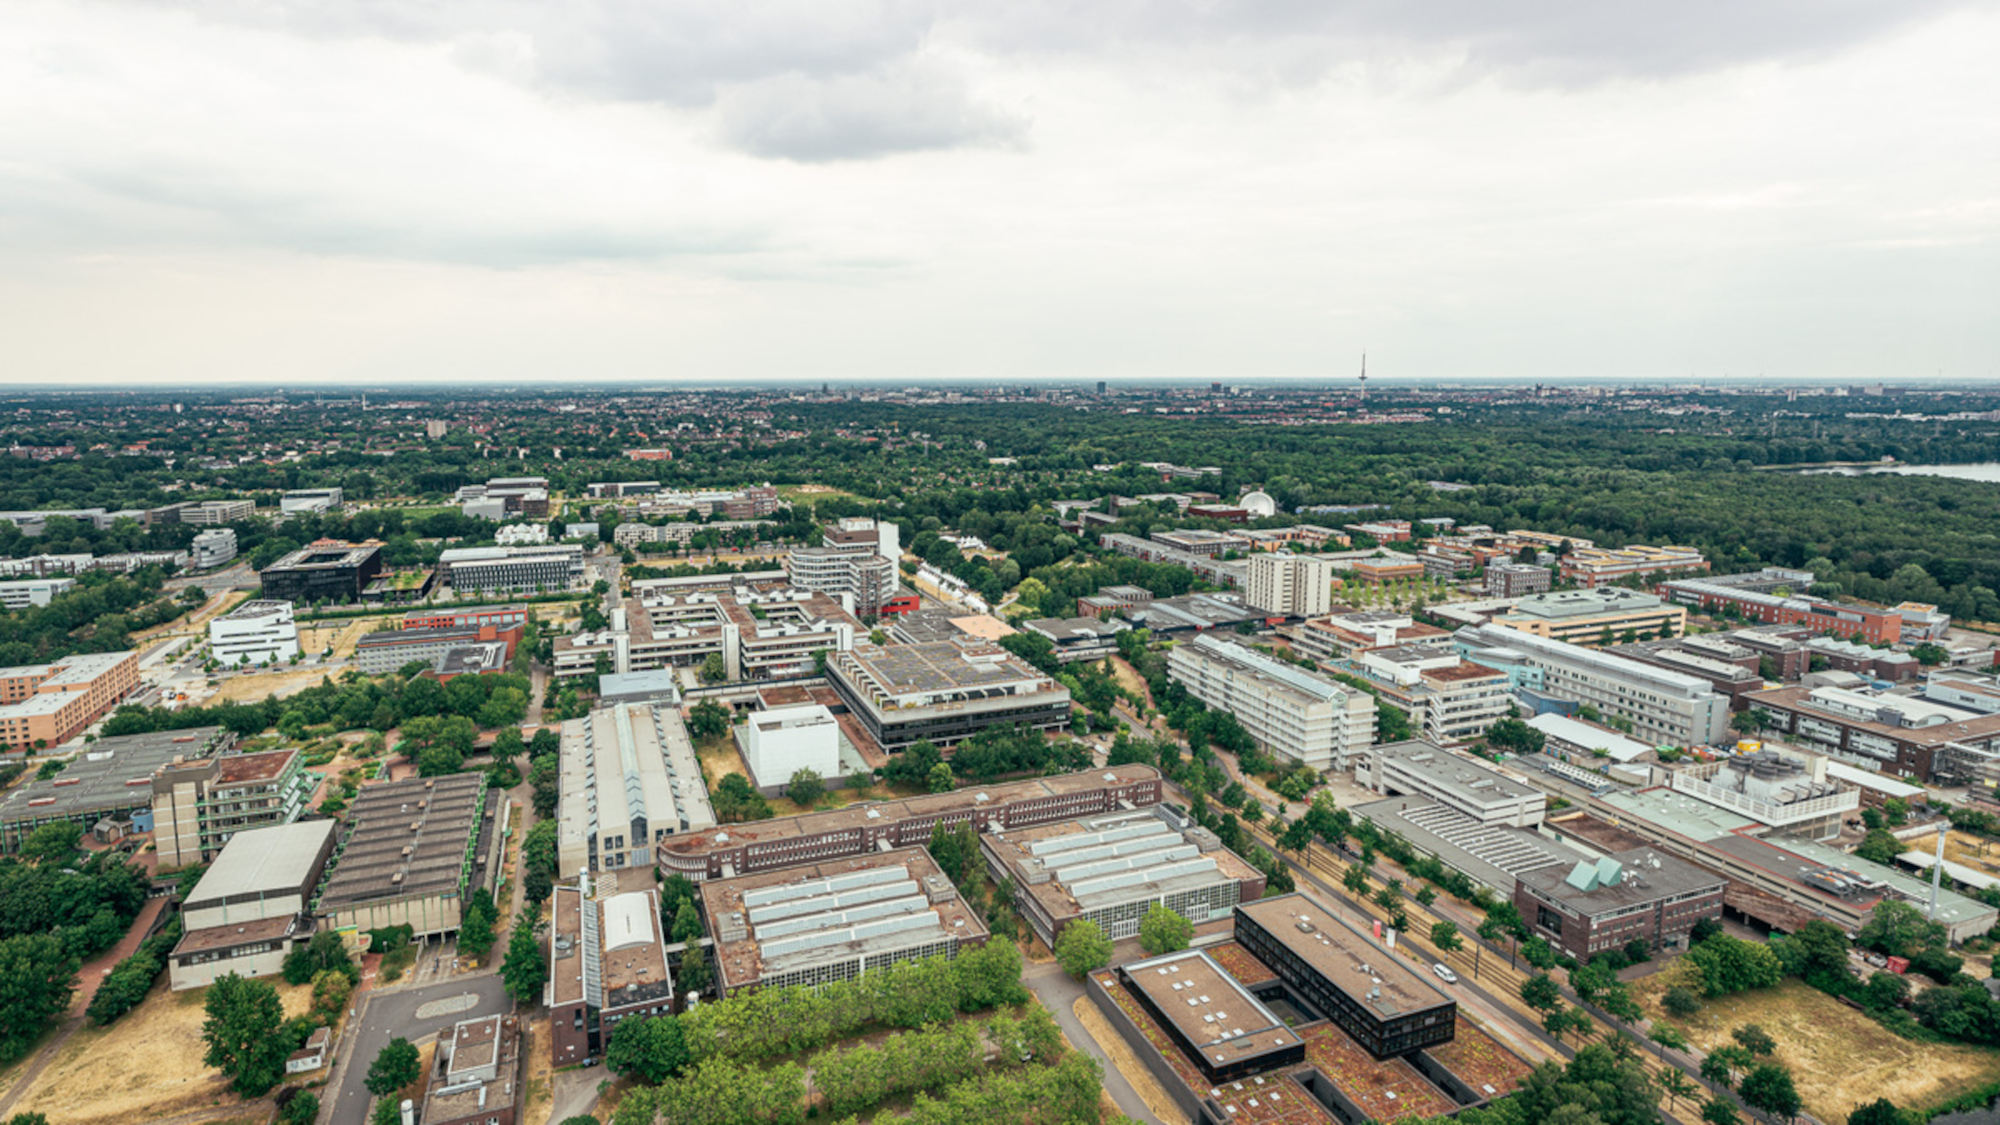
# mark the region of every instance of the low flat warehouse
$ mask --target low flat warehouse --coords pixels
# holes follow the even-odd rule
[[[478,774],[459,774],[438,778],[414,779],[364,787],[351,805],[348,832],[316,904],[315,912],[335,929],[364,931],[408,924],[417,938],[457,932],[465,897],[475,886],[490,886],[496,868],[497,826],[487,808],[485,778]]]

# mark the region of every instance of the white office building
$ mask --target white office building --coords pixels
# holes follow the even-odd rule
[[[1231,641],[1204,634],[1171,649],[1169,656],[1169,676],[1209,707],[1232,713],[1256,742],[1274,754],[1322,771],[1347,768],[1352,757],[1372,744],[1375,727],[1374,697]]]
[[[300,513],[321,513],[338,510],[343,503],[343,493],[339,487],[326,488],[300,489],[286,491],[280,498],[280,515]]]
[[[292,602],[273,600],[251,600],[209,623],[209,637],[213,657],[226,667],[247,662],[251,665],[287,662],[300,652]]]
[[[230,528],[223,527],[204,530],[196,535],[190,546],[190,564],[193,569],[204,570],[216,568],[232,562],[238,556],[238,544],[235,531]]]
[[[788,553],[785,565],[788,582],[798,587],[844,597],[854,613],[872,617],[897,592],[900,530],[897,524],[863,518],[846,518],[823,530],[820,547],[795,547]]]
[[[769,709],[751,714],[739,730],[739,736],[754,782],[760,786],[784,786],[800,769],[810,769],[823,779],[839,775],[839,721],[828,708],[818,703]]]
[[[0,581],[0,608],[12,610],[36,606],[46,606],[56,597],[72,589],[76,584],[74,578],[54,577],[45,577],[5,581]]]
[[[1476,759],[1456,754],[1428,741],[1411,740],[1374,746],[1358,758],[1356,780],[1389,796],[1423,796],[1483,824],[1531,828],[1543,822],[1547,796]]]
[[[1249,558],[1244,594],[1250,606],[1266,614],[1299,617],[1311,617],[1330,613],[1333,607],[1332,586],[1336,569],[1332,560],[1286,552],[1252,554]]]
[[[550,541],[547,525],[538,523],[518,523],[504,526],[498,529],[495,538],[497,544],[504,547],[545,545]]]
[[[584,586],[585,570],[582,548],[574,544],[517,547],[457,548],[443,551],[439,560],[440,580],[461,597],[471,594],[481,596],[573,590]]]
[[[1544,695],[1594,706],[1603,716],[1629,719],[1635,737],[1656,743],[1689,746],[1711,744],[1725,738],[1729,721],[1728,697],[1715,691],[1710,681],[1649,665],[1614,654],[1501,626],[1485,625],[1461,629],[1454,637],[1455,646],[1468,658],[1493,667],[1520,668],[1539,673]]]
[[[558,869],[561,880],[574,880],[581,872],[652,866],[655,844],[670,835],[715,827],[716,822],[694,748],[676,707],[620,703],[563,723],[559,750]]]

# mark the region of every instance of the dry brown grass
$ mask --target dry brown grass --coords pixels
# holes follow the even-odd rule
[[[1125,1078],[1156,1118],[1163,1121],[1180,1120],[1184,1115],[1179,1107],[1094,1005],[1085,997],[1074,1001],[1073,1011],[1079,1021],[1110,1060],[1113,1067]]]
[[[1692,1019],[1674,1022],[1685,1029],[1690,1043],[1705,1050],[1728,1042],[1731,1030],[1750,1023],[1762,1026],[1778,1044],[1776,1057],[1791,1070],[1807,1111],[1824,1121],[1843,1120],[1854,1107],[1885,1097],[1901,1106],[1920,1107],[1942,1102],[2000,1077],[2000,1054],[1965,1046],[1914,1042],[1897,1036],[1865,1015],[1798,981],[1788,979],[1774,988],[1707,1001]],[[1657,1001],[1676,975],[1668,971],[1634,983],[1634,996],[1654,1019],[1664,1018]]]
[[[548,1020],[523,1020],[526,1031],[522,1050],[526,1053],[526,1068],[523,1110],[520,1119],[525,1125],[544,1125],[549,1120],[553,1107],[552,1072],[548,1025]]]
[[[287,667],[283,670],[266,673],[248,673],[231,676],[223,680],[213,696],[201,702],[207,706],[227,702],[260,702],[272,694],[315,685],[338,669],[317,667],[305,669]]]
[[[142,1005],[108,1028],[85,1027],[72,1036],[15,1107],[16,1112],[40,1112],[67,1125],[109,1125],[171,1117],[214,1106],[219,1117],[242,1113],[243,1103],[229,1090],[227,1080],[203,1063],[204,1046],[201,1036],[206,989],[168,992],[164,979]],[[310,1005],[310,986],[290,986],[273,978],[288,1017],[303,1013]]]

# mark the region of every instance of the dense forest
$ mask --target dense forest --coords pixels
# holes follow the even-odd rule
[[[924,530],[952,529],[979,535],[997,548],[1024,553],[1008,571],[975,583],[990,595],[1069,555],[1077,544],[1054,529],[1048,501],[1200,488],[1229,498],[1252,486],[1272,493],[1287,514],[1269,522],[1341,522],[1295,510],[1317,505],[1380,504],[1394,518],[1440,517],[1587,537],[1606,545],[1677,542],[1705,550],[1719,572],[1770,564],[1812,568],[1832,595],[1936,602],[1959,618],[2000,620],[2000,484],[1915,476],[1804,474],[1794,467],[1824,461],[1942,463],[2000,460],[2000,428],[1973,413],[1995,403],[1961,395],[1951,422],[1851,415],[1858,400],[1687,396],[1688,414],[1567,404],[1458,405],[1423,422],[1389,425],[1256,425],[1219,412],[1151,414],[1021,403],[927,406],[763,401],[756,426],[732,418],[723,394],[694,433],[669,437],[675,459],[636,465],[622,451],[651,440],[660,420],[635,396],[574,415],[501,400],[490,405],[495,426],[478,441],[464,431],[394,452],[369,448],[373,415],[302,409],[247,426],[128,428],[118,438],[152,442],[144,456],[93,454],[47,464],[0,457],[0,508],[141,506],[204,496],[254,496],[267,504],[282,488],[339,484],[352,498],[445,502],[456,487],[500,475],[545,474],[562,496],[578,497],[589,482],[646,476],[674,487],[817,483],[842,494],[802,499],[776,538],[799,538],[811,519],[868,511],[907,521],[905,543]],[[392,562],[412,566],[434,557],[440,538],[476,540],[488,530],[453,513],[380,511],[273,526],[260,518],[238,527],[253,562],[321,534],[385,539]],[[179,545],[193,529],[122,526],[104,531],[51,521],[51,533],[31,540],[0,523],[0,553]],[[279,462],[221,456],[252,440],[339,445]],[[1141,461],[1215,467],[1217,474],[1165,483]]]

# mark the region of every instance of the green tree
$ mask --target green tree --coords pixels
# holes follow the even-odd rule
[[[369,1092],[379,1097],[385,1097],[414,1083],[421,1074],[419,1051],[406,1039],[399,1036],[390,1040],[378,1053],[368,1070],[364,1084]]]
[[[305,1090],[299,1090],[284,1105],[278,1120],[284,1125],[312,1125],[319,1113],[320,1101],[316,1094]]]
[[[1944,926],[1926,920],[1921,912],[1909,904],[1886,898],[1875,906],[1867,922],[1857,931],[1856,944],[1891,956],[1907,956],[1921,948],[1946,946]]]
[[[477,961],[483,959],[492,947],[496,939],[494,925],[497,919],[497,910],[490,893],[483,887],[475,889],[469,899],[463,915],[457,941],[458,952]]]
[[[1187,918],[1160,903],[1153,903],[1140,921],[1140,944],[1147,953],[1156,955],[1186,949],[1192,937],[1193,925]]]
[[[680,990],[684,993],[689,992],[704,993],[712,982],[712,973],[708,965],[704,947],[698,944],[690,944],[682,955],[679,976]]]
[[[60,939],[48,933],[19,934],[0,940],[0,1065],[19,1059],[41,1034],[47,1022],[66,1010],[77,983],[78,958],[66,952]]]
[[[939,762],[930,768],[927,778],[927,787],[931,793],[948,793],[955,787],[955,777],[949,763]]]
[[[281,962],[281,972],[287,983],[295,985],[308,984],[320,972],[330,970],[337,971],[358,982],[360,971],[347,950],[339,934],[331,930],[320,930],[306,943],[294,947]]]
[[[802,810],[812,810],[824,796],[826,791],[824,781],[817,772],[809,768],[801,768],[792,775],[786,789],[786,796]]]
[[[1058,937],[1054,951],[1058,964],[1073,978],[1080,979],[1089,972],[1108,964],[1113,950],[1113,943],[1096,922],[1089,919],[1080,919],[1070,922]]]
[[[1710,997],[1719,997],[1739,992],[1770,987],[1778,983],[1782,976],[1782,967],[1775,952],[1768,946],[1745,941],[1726,935],[1717,935],[1690,948],[1684,959],[1701,971],[1705,994]]]
[[[720,683],[728,679],[728,671],[723,655],[718,652],[710,652],[699,667],[699,676],[704,683]]]
[[[1739,1090],[1746,1105],[1788,1119],[1796,1116],[1802,1109],[1802,1100],[1797,1092],[1790,1071],[1772,1062],[1756,1066],[1743,1077]]]
[[[1754,1024],[1747,1024],[1734,1029],[1731,1034],[1736,1043],[1754,1055],[1769,1056],[1775,1051],[1776,1045],[1775,1041],[1761,1026]]]
[[[63,821],[41,825],[30,832],[19,849],[24,858],[45,864],[60,864],[69,862],[77,853],[82,833],[82,827],[75,822]]]
[[[242,1098],[262,1097],[283,1078],[283,1063],[294,1047],[289,1037],[281,1033],[284,1022],[283,1006],[274,987],[267,981],[246,979],[231,972],[208,987],[202,1035],[206,1046],[204,1061],[230,1078],[232,1087]]]
[[[1742,1047],[1732,1044],[1725,1044],[1708,1051],[1700,1064],[1700,1074],[1707,1081],[1734,1087],[1737,1074],[1748,1070],[1754,1063],[1754,1057]]]
[[[703,699],[689,709],[687,725],[690,732],[697,740],[706,741],[726,734],[730,725],[730,710],[712,699]]]
[[[672,922],[670,933],[672,941],[678,943],[696,942],[702,936],[703,928],[698,910],[691,900],[680,905]]]
[[[539,1001],[547,976],[547,969],[541,949],[533,934],[530,920],[524,918],[517,921],[512,930],[506,955],[501,968],[501,975],[507,992],[520,1004],[531,1004]]]
[[[1726,1095],[1719,1095],[1704,1102],[1700,1116],[1706,1125],[1740,1125],[1741,1118],[1734,1102]]]
[[[1675,1018],[1688,1019],[1700,1010],[1700,999],[1692,989],[1679,985],[1675,985],[1668,988],[1662,996],[1661,1003],[1664,1010]]]
[[[672,1014],[653,1017],[627,1017],[616,1024],[606,1048],[604,1064],[614,1072],[648,1085],[659,1085],[679,1072],[690,1060],[681,1023]]]
[[[1357,863],[1348,866],[1343,874],[1342,881],[1344,887],[1349,891],[1358,895],[1366,893],[1368,882],[1367,872],[1365,868]]]
[[[1430,933],[1430,941],[1440,952],[1448,953],[1462,948],[1463,942],[1455,923],[1448,921],[1438,921],[1432,927]]]
[[[1847,1125],[1908,1125],[1907,1115],[1892,1102],[1885,1098],[1878,1098],[1877,1100],[1855,1108],[1847,1117]]]
[[[1561,1004],[1561,995],[1559,987],[1551,976],[1545,973],[1539,973],[1525,980],[1520,988],[1521,999],[1532,1008],[1546,1013],[1556,1010]]]

